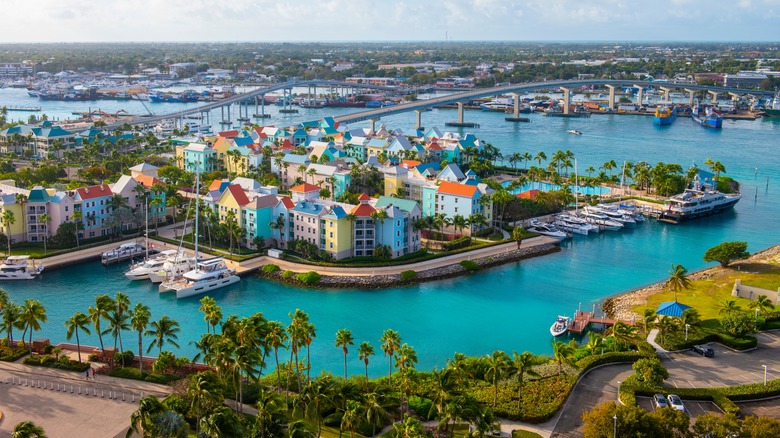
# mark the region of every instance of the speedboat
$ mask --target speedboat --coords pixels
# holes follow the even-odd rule
[[[550,328],[550,332],[552,336],[557,337],[563,335],[568,330],[569,322],[569,317],[563,316],[558,316],[556,320]]]
[[[578,130],[567,130],[567,133],[574,135],[582,135],[582,132]]]
[[[535,219],[532,219],[529,226],[527,230],[549,237],[556,238],[554,239],[562,240],[570,237],[567,233],[558,229],[552,224],[546,224],[539,221]]]
[[[583,218],[574,215],[563,213],[556,215],[558,219],[570,224],[574,224],[578,225],[589,233],[599,233],[601,228],[589,222]]]
[[[205,293],[225,287],[240,281],[240,278],[234,270],[228,268],[224,259],[220,257],[210,259],[197,262],[195,269],[187,272],[180,277],[172,280],[163,282],[159,287],[159,292],[165,292],[172,291],[176,292],[176,298],[183,298]]]
[[[0,280],[28,280],[36,278],[37,276],[41,274],[44,268],[43,264],[36,265],[29,255],[23,255],[19,256],[8,256],[0,266]]]
[[[150,274],[162,268],[168,257],[177,253],[177,250],[166,250],[153,257],[150,258],[140,263],[133,265],[130,270],[125,273],[125,276],[130,280],[141,280],[148,279]]]
[[[617,231],[623,228],[623,223],[613,220],[603,213],[597,210],[589,207],[586,207],[581,214],[584,219],[590,223],[599,226],[601,230]]]
[[[102,253],[101,258],[102,264],[105,265],[125,260],[129,260],[142,255],[146,253],[146,247],[140,243],[134,242],[122,243],[118,248],[116,248]]]
[[[181,276],[184,273],[195,268],[195,258],[188,256],[183,252],[175,252],[175,254],[168,257],[160,268],[149,273],[149,279],[154,283],[160,283],[167,280]]]
[[[623,213],[616,207],[603,204],[597,205],[599,206],[591,207],[604,214],[608,217],[613,220],[621,223],[627,227],[634,227],[636,224],[632,214]]]

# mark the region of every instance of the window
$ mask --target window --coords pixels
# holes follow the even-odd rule
[[[333,238],[334,234],[333,236],[333,232],[330,232],[329,235],[330,238]]]

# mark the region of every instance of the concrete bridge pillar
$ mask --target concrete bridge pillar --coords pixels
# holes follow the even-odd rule
[[[416,120],[415,129],[419,130],[423,129],[422,122],[421,122],[423,110],[414,110]]]
[[[615,109],[615,89],[616,87],[612,85],[606,85],[606,86],[609,90],[608,106],[609,106],[610,111],[614,111]]]
[[[571,89],[561,87],[561,90],[563,90],[563,97],[564,103],[563,114],[567,115],[569,114],[570,98]]]
[[[728,92],[729,95],[734,102],[738,102],[741,96],[741,94],[740,93],[732,92]]]
[[[634,84],[633,86],[637,88],[638,90],[637,96],[638,104],[641,107],[643,104],[643,98],[644,86]]]
[[[692,106],[694,105],[694,98],[696,91],[694,90],[689,89],[685,89],[683,90],[689,93],[689,105]]]
[[[664,101],[668,102],[670,99],[669,92],[670,94],[671,88],[665,87],[659,87],[660,90],[663,91]]]
[[[708,92],[712,97],[712,104],[715,105],[717,104],[717,99],[720,93],[719,93],[715,91],[708,90]]]
[[[509,95],[513,97],[513,118],[517,119],[518,117],[519,119],[519,109],[520,95],[517,93],[509,93]]]
[[[369,119],[370,127],[370,131],[373,133],[377,132],[376,131],[375,126],[376,122],[380,119],[377,118],[375,119]]]
[[[464,121],[464,104],[461,102],[457,102],[457,123],[462,124]]]

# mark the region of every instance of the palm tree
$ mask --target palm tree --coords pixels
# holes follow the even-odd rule
[[[363,400],[364,404],[365,418],[372,426],[372,436],[376,436],[376,428],[377,424],[383,424],[389,417],[388,411],[393,401],[388,398],[383,392],[372,392],[365,395]]]
[[[657,317],[656,313],[652,309],[644,309],[642,318],[639,323],[642,325],[643,331],[645,336],[648,334],[654,323]]]
[[[155,346],[159,348],[159,354],[162,354],[162,349],[166,341],[170,344],[178,348],[179,346],[176,341],[178,337],[177,333],[181,331],[178,322],[169,318],[166,314],[158,320],[151,323],[152,329],[146,331],[144,335],[151,336],[154,338],[147,349],[147,354]]]
[[[515,350],[512,355],[511,363],[509,364],[510,370],[510,374],[516,377],[519,383],[518,394],[518,409],[520,409],[522,402],[522,398],[524,383],[524,376],[538,377],[540,375],[532,369],[534,366],[543,364],[545,362],[545,358],[533,355],[533,354],[527,351],[521,354],[520,355]]]
[[[538,162],[539,166],[541,166],[541,162],[548,159],[547,158],[546,154],[542,151],[539,151],[536,155],[534,159],[534,160]]]
[[[443,416],[444,411],[447,404],[454,396],[459,394],[458,386],[452,369],[446,368],[440,371],[435,366],[430,375],[432,386],[429,393],[429,397],[433,403],[427,414],[428,419],[432,418],[435,408],[439,418]]]
[[[455,229],[457,235],[459,230],[461,231],[470,225],[467,219],[463,216],[459,214],[457,214],[453,216],[452,220],[452,224]]]
[[[141,375],[143,375],[143,332],[147,329],[151,316],[150,307],[138,302],[131,313],[130,322],[131,329],[138,333],[139,370]]]
[[[522,242],[523,239],[528,235],[528,231],[521,227],[515,227],[512,231],[512,239],[516,242],[518,251],[520,249]]]
[[[110,309],[114,307],[114,303],[110,296],[103,294],[99,294],[95,300],[95,306],[90,306],[88,309],[88,313],[98,335],[101,348],[101,355],[104,360],[105,358],[105,352],[102,337],[103,332],[101,329],[101,322],[103,318],[108,318]]]
[[[388,383],[392,386],[392,375],[393,359],[396,352],[400,346],[401,338],[397,332],[391,329],[386,329],[380,339],[381,348],[386,356],[388,356],[389,362],[389,370]]]
[[[414,348],[405,343],[398,348],[396,356],[396,361],[395,365],[398,369],[401,377],[402,391],[406,396],[403,401],[407,408],[412,388],[412,382],[408,372],[409,370],[413,370],[418,361],[417,354]]]
[[[277,390],[281,389],[281,377],[280,372],[278,351],[280,347],[286,348],[286,344],[288,337],[283,325],[277,321],[270,321],[267,326],[267,333],[265,338],[265,342],[268,347],[272,347],[274,351],[276,365],[277,383]]]
[[[314,325],[310,323],[306,323],[303,328],[303,339],[306,346],[307,352],[307,378],[310,379],[311,365],[310,355],[311,351],[310,347],[313,340],[316,336],[316,329]]]
[[[616,344],[621,343],[625,346],[629,342],[636,339],[637,335],[635,326],[629,325],[622,321],[618,321],[611,327],[612,335],[615,340]]]
[[[552,346],[553,344],[553,356],[554,360],[558,365],[559,373],[564,374],[563,365],[565,364],[572,365],[572,358],[574,354],[575,350],[572,345],[560,341],[554,340]]]
[[[497,406],[498,383],[504,373],[507,369],[509,364],[509,357],[504,351],[496,350],[490,355],[486,356],[486,363],[488,368],[485,374],[485,378],[490,379],[494,387],[494,395],[493,406]]]
[[[677,326],[675,323],[674,319],[666,315],[662,315],[660,319],[658,320],[657,325],[659,331],[659,335],[662,342],[664,342],[667,334],[676,330]]]
[[[255,434],[259,434],[261,438],[276,436],[281,429],[281,425],[286,422],[287,407],[276,393],[272,390],[260,387],[257,394],[257,400],[256,404],[257,414],[255,418],[254,429]]]
[[[345,429],[349,431],[350,438],[354,437],[353,433],[360,423],[362,417],[361,406],[359,402],[352,400],[348,400],[346,408],[343,414],[340,426],[340,432]]]
[[[677,303],[677,293],[678,291],[690,288],[691,284],[690,280],[687,275],[688,271],[680,264],[672,265],[672,268],[669,272],[669,277],[666,283],[666,287],[674,291],[674,299]]]
[[[351,333],[351,331],[345,328],[337,331],[335,343],[335,347],[342,347],[344,355],[344,379],[347,380],[348,379],[347,372],[347,362],[348,346],[354,345],[354,339]]]
[[[740,311],[742,307],[736,303],[736,300],[726,300],[717,307],[719,307],[718,314],[725,314],[729,316]]]
[[[364,362],[365,366],[365,371],[366,381],[368,384],[368,372],[369,358],[374,355],[374,348],[367,340],[358,345],[358,351],[359,359]]]
[[[15,222],[14,212],[10,210],[5,210],[2,215],[1,219],[3,224],[6,228],[7,242],[8,251],[7,253],[10,257],[11,253],[11,227]]]
[[[216,377],[212,372],[204,372],[196,375],[190,380],[190,384],[187,390],[187,395],[192,398],[191,409],[194,409],[196,413],[196,437],[200,432],[201,404],[202,399],[212,399],[218,402],[225,399],[220,389],[215,383],[214,379],[209,378],[209,375]]]
[[[72,219],[76,225],[75,233],[76,243],[77,249],[79,246],[79,229],[83,226],[82,223],[83,215],[81,211],[79,210],[75,210],[72,215]]]
[[[89,316],[81,312],[77,312],[64,323],[67,329],[66,339],[70,340],[75,332],[77,344],[77,351],[79,363],[82,363],[80,351],[80,347],[79,330],[84,331],[87,335],[91,335],[88,325],[90,324]]]
[[[758,295],[757,299],[751,302],[748,306],[751,309],[759,309],[759,311],[763,316],[774,310],[774,305],[771,301],[766,295]]]
[[[47,254],[47,242],[49,234],[49,223],[51,219],[51,216],[47,213],[45,213],[38,216],[38,220],[41,222],[44,227],[44,246],[45,254]]]
[[[25,333],[29,330],[29,342],[28,346],[32,354],[32,343],[33,331],[42,329],[40,323],[47,321],[46,310],[40,301],[33,299],[26,299],[21,307],[21,316],[20,321],[24,326]]]
[[[14,427],[12,435],[11,433],[11,438],[46,438],[45,430],[41,427],[36,425],[30,421],[27,421],[16,424]]]
[[[3,311],[2,325],[6,332],[7,338],[7,345],[13,349],[14,342],[13,333],[13,328],[20,328],[20,322],[22,310],[20,306],[11,302],[7,302]]]

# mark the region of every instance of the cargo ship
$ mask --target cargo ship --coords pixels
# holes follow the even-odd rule
[[[655,111],[653,120],[656,125],[670,125],[676,120],[677,116],[677,111],[676,107],[672,106],[658,105]]]
[[[169,93],[153,92],[148,94],[149,101],[157,103],[162,102],[174,103],[191,102],[197,102],[200,97],[199,93],[193,90],[186,90],[181,93]]]
[[[691,116],[694,122],[698,123],[701,126],[708,128],[713,128],[718,129],[722,127],[723,116],[712,108],[708,107],[705,109],[703,115],[700,106],[695,106],[692,110]]]

